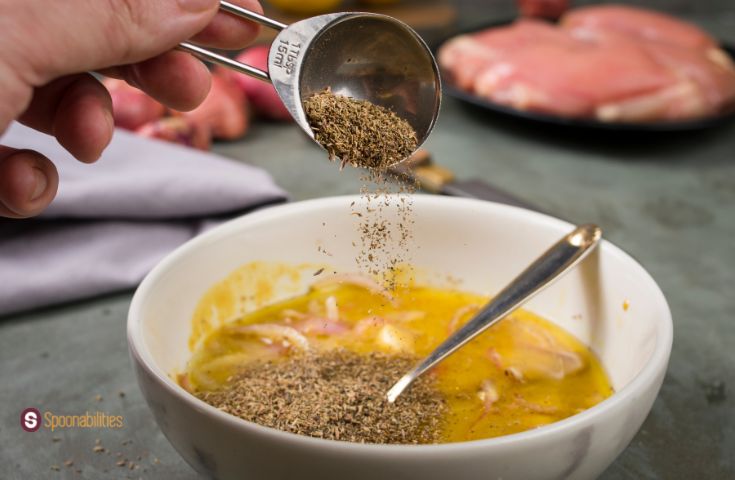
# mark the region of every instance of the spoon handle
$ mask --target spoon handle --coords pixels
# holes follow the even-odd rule
[[[188,42],[182,42],[177,46],[177,50],[183,51],[191,54],[204,61],[219,65],[266,82],[271,82],[268,72],[259,69],[232,59],[223,55],[213,52],[201,47]]]
[[[559,241],[537,259],[500,292],[481,310],[469,321],[440,345],[411,371],[402,377],[387,393],[388,402],[392,403],[415,379],[501,319],[507,316],[532,297],[551,284],[587,256],[599,242],[601,235],[601,229],[595,225],[584,225],[578,227]]]
[[[231,14],[237,16],[253,21],[262,25],[279,31],[285,29],[287,25],[255,12],[247,9],[226,1],[220,1],[220,8],[221,10]]]
[[[228,57],[193,44],[189,42],[181,42],[176,49],[192,54],[202,60],[219,65],[267,82],[271,81],[268,72],[256,68],[231,59]],[[226,1],[220,1],[220,10],[224,11],[233,15],[253,21],[267,27],[280,31],[287,27],[287,25],[274,20],[260,14],[231,3]]]

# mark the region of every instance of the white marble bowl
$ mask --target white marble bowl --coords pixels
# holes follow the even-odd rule
[[[184,368],[191,353],[188,347],[193,309],[204,292],[238,266],[256,260],[296,263],[330,263],[343,270],[355,270],[356,217],[349,215],[351,201],[362,202],[358,197],[335,197],[273,207],[233,220],[185,244],[167,257],[145,278],[135,295],[129,312],[128,337],[130,352],[141,389],[162,431],[187,462],[201,473],[217,479],[407,479],[435,480],[454,479],[585,479],[597,477],[628,444],[648,414],[666,372],[672,341],[672,319],[664,296],[652,278],[635,260],[608,242],[554,286],[533,299],[526,307],[558,324],[592,347],[604,364],[617,393],[589,410],[542,428],[493,439],[431,446],[365,445],[315,439],[265,428],[225,414],[188,394],[169,375]],[[414,248],[410,249],[413,264],[440,274],[449,274],[462,280],[461,288],[482,293],[497,291],[535,257],[573,227],[567,222],[522,209],[480,201],[434,196],[416,196],[414,203]]]

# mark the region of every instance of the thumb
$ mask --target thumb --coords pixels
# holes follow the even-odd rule
[[[21,218],[37,215],[49,204],[56,194],[58,183],[58,174],[54,165],[45,157],[39,153],[28,150],[18,150],[0,145],[0,217]]]
[[[217,12],[219,0],[68,0],[64,1],[24,0],[16,5],[0,23],[0,28],[7,27],[18,41],[8,42],[10,50],[6,58],[15,59],[15,68],[26,75],[25,81],[34,86],[40,86],[59,76],[104,68],[111,66],[139,62],[171,49],[179,43],[204,29]]]

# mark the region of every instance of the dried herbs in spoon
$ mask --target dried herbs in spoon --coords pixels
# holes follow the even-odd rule
[[[327,150],[332,161],[338,157],[341,161],[341,167],[348,163],[353,165],[383,172],[390,166],[404,160],[417,149],[417,138],[416,133],[409,123],[388,109],[364,100],[360,100],[334,94],[328,89],[308,97],[304,103],[305,113],[315,135],[315,140]]]

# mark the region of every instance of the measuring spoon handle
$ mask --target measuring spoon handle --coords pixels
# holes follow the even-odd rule
[[[270,76],[266,71],[241,63],[226,56],[203,48],[190,42],[181,42],[176,49],[192,54],[202,60],[222,66],[250,76],[266,82],[270,82]],[[220,1],[220,10],[224,11],[233,15],[253,21],[267,27],[280,31],[287,27],[287,25],[255,12],[226,1]]]

